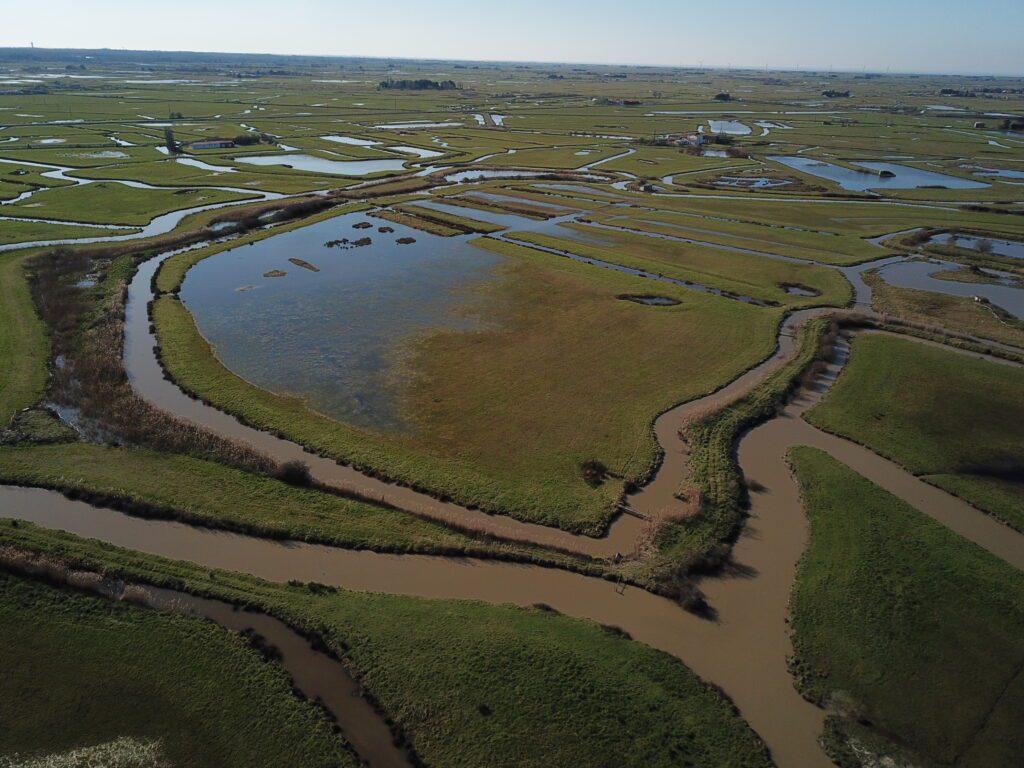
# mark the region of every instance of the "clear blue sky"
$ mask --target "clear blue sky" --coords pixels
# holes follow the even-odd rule
[[[987,73],[1024,75],[1024,0],[844,0],[420,0],[386,0],[382,2],[322,0],[7,0],[0,15],[0,46],[119,48],[324,54],[336,55],[640,64],[807,68],[886,71]]]

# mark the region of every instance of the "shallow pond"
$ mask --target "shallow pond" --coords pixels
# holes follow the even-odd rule
[[[461,127],[465,125],[461,122],[448,121],[446,122],[420,122],[380,124],[373,127],[380,129],[416,129],[429,128],[452,127]]]
[[[379,144],[380,142],[372,140],[340,135],[327,135],[319,137],[324,140],[354,146],[373,146]]]
[[[671,297],[652,295],[626,294],[617,296],[618,299],[652,306],[672,306],[679,305],[681,302],[677,299]]]
[[[977,189],[991,186],[985,183],[897,164],[884,162],[851,163],[866,170],[860,171],[801,156],[769,156],[768,159],[800,171],[832,181],[849,191],[866,191],[872,189],[909,189],[925,187],[944,187],[950,189]],[[880,177],[881,172],[892,173],[891,177]]]
[[[786,186],[792,183],[788,180],[780,179],[775,179],[767,177],[744,177],[722,176],[719,180],[714,182],[715,185],[739,188],[770,188]]]
[[[1016,179],[1024,179],[1024,170],[998,169],[975,165],[961,165],[961,168],[972,171],[974,175],[985,177],[994,177]]]
[[[898,287],[930,291],[962,297],[982,297],[1005,310],[1019,319],[1024,319],[1024,290],[1009,285],[980,283],[968,283],[949,280],[942,280],[931,277],[935,272],[960,269],[962,265],[952,262],[937,260],[927,261],[903,261],[887,265],[880,269],[879,274],[886,282]]]
[[[301,171],[350,176],[360,176],[383,172],[395,172],[404,170],[404,160],[394,159],[339,161],[303,154],[289,154],[285,155],[266,155],[235,158],[235,162],[261,166],[284,166]]]
[[[953,245],[957,247],[974,250],[981,250],[978,246],[983,240],[988,242],[991,246],[990,253],[1016,258],[1024,258],[1024,242],[990,238],[986,238],[956,233],[940,233],[929,238],[928,243],[947,245]]]
[[[787,294],[808,297],[820,296],[820,292],[816,290],[800,284],[792,283],[782,283],[778,286],[783,289]]]
[[[222,362],[235,373],[262,388],[307,398],[314,409],[354,425],[386,431],[402,430],[406,425],[399,412],[398,397],[405,379],[399,361],[402,345],[411,335],[429,328],[472,328],[475,324],[459,311],[465,304],[458,289],[490,279],[490,269],[504,258],[467,244],[469,238],[440,238],[388,221],[394,232],[383,236],[375,231],[382,221],[355,212],[268,238],[249,246],[233,248],[198,263],[189,272],[180,293],[203,335],[211,342]],[[347,238],[354,241],[369,234],[372,245],[348,249],[325,247],[325,242]],[[295,257],[314,266],[318,272],[296,266],[290,259]],[[371,222],[373,229],[354,229],[359,222]],[[414,237],[415,243],[400,245],[397,238]],[[275,270],[287,272],[284,277],[264,277]]]
[[[722,133],[730,135],[748,135],[752,132],[751,128],[741,122],[733,120],[720,120],[708,119],[708,123],[711,133],[715,134]]]
[[[390,146],[385,148],[391,151],[414,155],[421,159],[426,159],[440,157],[446,153],[438,151],[412,146],[400,145],[398,146]]]
[[[537,170],[539,171],[488,169],[473,169],[452,173],[445,176],[446,181],[458,183],[480,179],[503,178],[535,178],[541,176],[550,176],[553,171]],[[578,173],[573,175],[578,180],[595,181],[604,181],[603,177],[592,174]]]

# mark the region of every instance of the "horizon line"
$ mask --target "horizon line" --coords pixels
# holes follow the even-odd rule
[[[254,51],[204,51],[183,49],[143,48],[115,48],[111,47],[89,48],[2,45],[0,51],[37,51],[98,52],[111,51],[128,53],[200,54],[210,56],[253,56],[307,59],[377,60],[433,63],[511,64],[520,65],[613,67],[655,70],[661,69],[706,70],[730,72],[771,72],[813,74],[821,73],[828,74],[895,76],[984,77],[1024,80],[1024,73],[1012,74],[1002,72],[918,70],[886,70],[835,68],[831,65],[824,67],[789,67],[766,64],[762,67],[753,65],[734,66],[730,64],[650,64],[561,60],[473,59],[434,57],[411,57],[384,55],[354,55],[314,53],[285,53]]]

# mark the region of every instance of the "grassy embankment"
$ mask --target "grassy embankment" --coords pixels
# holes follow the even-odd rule
[[[855,235],[834,235],[740,222],[701,218],[664,211],[635,211],[624,217],[621,208],[604,211],[603,216],[594,216],[595,220],[610,224],[668,235],[803,259],[828,264],[843,266],[880,258],[891,253]]]
[[[503,227],[478,220],[412,204],[403,204],[392,210],[377,211],[373,215],[440,236],[450,236],[474,233],[491,233],[505,229]]]
[[[90,228],[64,224],[51,224],[42,222],[24,221],[4,221],[2,230],[0,230],[0,245],[15,243],[24,243],[42,240],[72,239],[129,234],[138,230],[130,229],[99,230],[95,228]]]
[[[144,517],[172,519],[198,525],[272,538],[319,543],[348,548],[403,553],[423,553],[507,559],[567,567],[589,573],[600,573],[600,567],[585,560],[530,546],[485,542],[409,514],[312,489],[292,486],[273,478],[255,474],[186,455],[161,453],[145,449],[115,448],[77,442],[52,445],[0,447],[0,483],[48,488]]]
[[[163,190],[138,189],[115,183],[96,182],[85,186],[63,187],[41,191],[23,202],[12,205],[10,209],[20,215],[57,220],[82,221],[90,223],[134,225],[144,225],[157,216],[180,209],[223,202],[246,200],[255,196],[209,189]]]
[[[674,404],[709,392],[768,354],[778,313],[668,285],[658,291],[681,300],[677,307],[654,308],[617,300],[619,293],[648,293],[650,282],[492,240],[474,241],[509,257],[497,280],[478,289],[484,329],[436,332],[409,341],[408,365],[414,376],[401,402],[414,428],[405,434],[381,435],[349,427],[312,412],[301,400],[272,394],[242,381],[219,363],[183,306],[174,297],[161,297],[153,312],[164,363],[178,384],[261,428],[279,432],[316,450],[469,504],[591,534],[602,530],[625,483],[643,477],[656,460],[656,447],[649,427],[654,415]],[[580,465],[596,459],[609,468],[609,478],[595,488],[586,482]],[[158,286],[174,288],[161,274]]]
[[[514,199],[500,200],[496,198],[485,198],[474,196],[471,191],[455,195],[439,196],[439,201],[445,204],[500,214],[510,214],[536,220],[542,220],[558,216],[571,214],[575,211],[570,208],[557,209],[546,205],[539,205],[526,200]]]
[[[0,363],[0,430],[4,427],[16,412],[33,404],[42,393],[46,379],[46,361],[50,350],[45,328],[35,312],[31,296],[24,277],[25,254],[17,252],[0,253]]]
[[[590,228],[582,224],[568,224],[566,238],[537,233],[513,232],[509,236],[524,242],[567,251],[580,256],[602,260],[682,280],[687,280],[741,295],[794,307],[824,305],[843,306],[852,298],[852,291],[848,282],[836,271],[828,268],[782,261],[760,256],[730,252],[714,248],[669,241],[634,233]],[[789,294],[782,288],[782,284],[795,284],[805,286],[818,292],[818,296],[804,297]],[[589,238],[595,237],[608,244],[585,243],[572,239],[570,231],[580,232]]]
[[[967,210],[954,207],[944,208],[936,206],[913,207],[871,202],[851,203],[840,201],[827,201],[805,204],[783,199],[745,200],[732,196],[719,199],[695,199],[645,196],[633,198],[650,207],[705,216],[712,216],[743,223],[774,227],[795,227],[811,231],[863,237],[872,237],[917,227],[966,228],[1014,237],[1024,233],[1024,218],[1001,213]]]
[[[355,766],[357,762],[320,709],[294,695],[287,676],[238,635],[227,632],[203,620],[153,611],[46,585],[0,572],[0,666],[4,671],[4,694],[0,699],[0,756],[52,754],[127,737],[143,742],[158,741],[158,753],[172,765],[205,766]]]
[[[733,448],[740,434],[775,415],[778,405],[784,401],[811,368],[823,345],[830,343],[829,320],[820,318],[809,320],[800,332],[797,352],[793,359],[736,402],[700,418],[685,428],[685,437],[690,447],[689,474],[679,492],[687,496],[698,492],[700,501],[700,514],[693,518],[663,525],[655,541],[659,553],[642,567],[663,584],[673,585],[691,569],[718,565],[727,550],[721,545],[736,536],[746,507],[746,489],[736,462]]]
[[[0,542],[59,555],[90,570],[108,570],[128,578],[187,589],[258,607],[322,638],[332,653],[349,661],[354,673],[406,735],[427,765],[466,766],[513,764],[523,766],[615,765],[620,766],[769,766],[758,741],[728,702],[674,659],[592,623],[538,610],[463,601],[444,601],[268,583],[254,578],[155,558],[23,524],[16,527],[0,521]],[[28,713],[52,706],[52,696],[22,697],[19,706]]]
[[[985,361],[886,335],[867,334],[855,338],[849,363],[825,400],[806,415],[817,426],[859,442],[906,467],[914,474],[961,497],[1024,531],[1024,414],[1024,369]]]
[[[847,740],[878,754],[912,752],[910,763],[977,767],[1016,764],[1024,747],[1024,673],[1024,578],[1021,573],[895,498],[820,451],[796,447],[789,455],[800,483],[811,527],[809,546],[801,562],[792,601],[796,675],[803,694],[835,711],[826,731],[826,741],[841,766],[861,766]]]

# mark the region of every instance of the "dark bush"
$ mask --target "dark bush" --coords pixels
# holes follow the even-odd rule
[[[293,486],[306,487],[311,486],[313,481],[309,466],[306,462],[299,460],[291,460],[280,465],[274,474],[275,477],[283,482]]]
[[[604,482],[608,471],[606,466],[601,462],[594,459],[583,462],[581,469],[584,478],[587,483],[592,486],[597,486]]]

